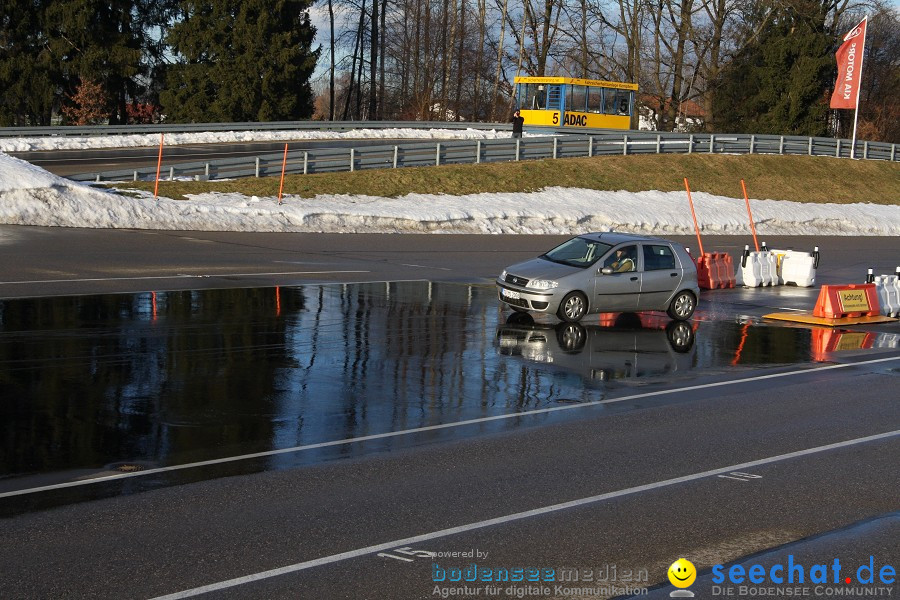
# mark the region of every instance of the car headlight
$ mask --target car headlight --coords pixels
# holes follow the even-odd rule
[[[506,280],[507,275],[507,271],[505,270],[503,270],[499,278],[504,281]]]
[[[557,288],[559,285],[557,281],[549,280],[542,280],[539,279],[530,281],[527,287],[535,289],[539,289],[544,290]]]

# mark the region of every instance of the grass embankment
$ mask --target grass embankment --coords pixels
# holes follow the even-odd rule
[[[741,198],[740,178],[746,180],[750,198],[814,202],[900,204],[900,164],[877,161],[856,161],[823,157],[706,155],[674,155],[619,156],[378,170],[307,175],[285,176],[284,193],[305,197],[321,194],[355,194],[396,197],[411,193],[440,193],[454,195],[488,192],[512,192],[533,191],[552,186],[577,187],[602,190],[651,191],[683,191],[683,178],[688,177],[692,191]],[[159,194],[172,199],[205,192],[237,192],[250,196],[278,196],[279,177],[266,177],[220,182],[160,182]],[[153,182],[130,182],[116,187],[153,190]]]

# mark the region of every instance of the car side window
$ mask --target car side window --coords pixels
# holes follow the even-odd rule
[[[671,248],[664,245],[643,245],[644,267],[644,271],[663,270],[670,270],[675,268],[675,258]]]
[[[637,270],[637,246],[632,245],[618,248],[604,261],[603,268],[607,267],[612,268],[615,273],[629,272]]]

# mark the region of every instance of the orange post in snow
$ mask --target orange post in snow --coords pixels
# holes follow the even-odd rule
[[[750,223],[751,230],[755,246],[758,253],[760,249],[757,239],[757,236],[748,196],[744,180],[742,178],[741,184],[745,200]]]
[[[158,194],[159,174],[160,176],[161,161],[163,152],[163,148],[164,134],[161,134],[159,151],[158,158],[158,162],[156,175],[156,179],[154,191],[154,198],[157,198]]]
[[[688,182],[687,178],[684,178],[684,182],[687,193],[692,215],[699,246],[701,258],[704,254],[704,252],[700,235],[699,228],[692,200],[691,193]]]
[[[278,197],[278,204],[281,205],[282,203],[282,196],[284,179],[286,167],[286,163],[288,150],[288,144],[286,143],[285,145],[283,163],[281,175],[281,179]]]

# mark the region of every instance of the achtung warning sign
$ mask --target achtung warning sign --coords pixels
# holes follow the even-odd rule
[[[837,290],[842,312],[848,313],[855,312],[867,312],[871,310],[865,290],[859,289],[854,290]]]

